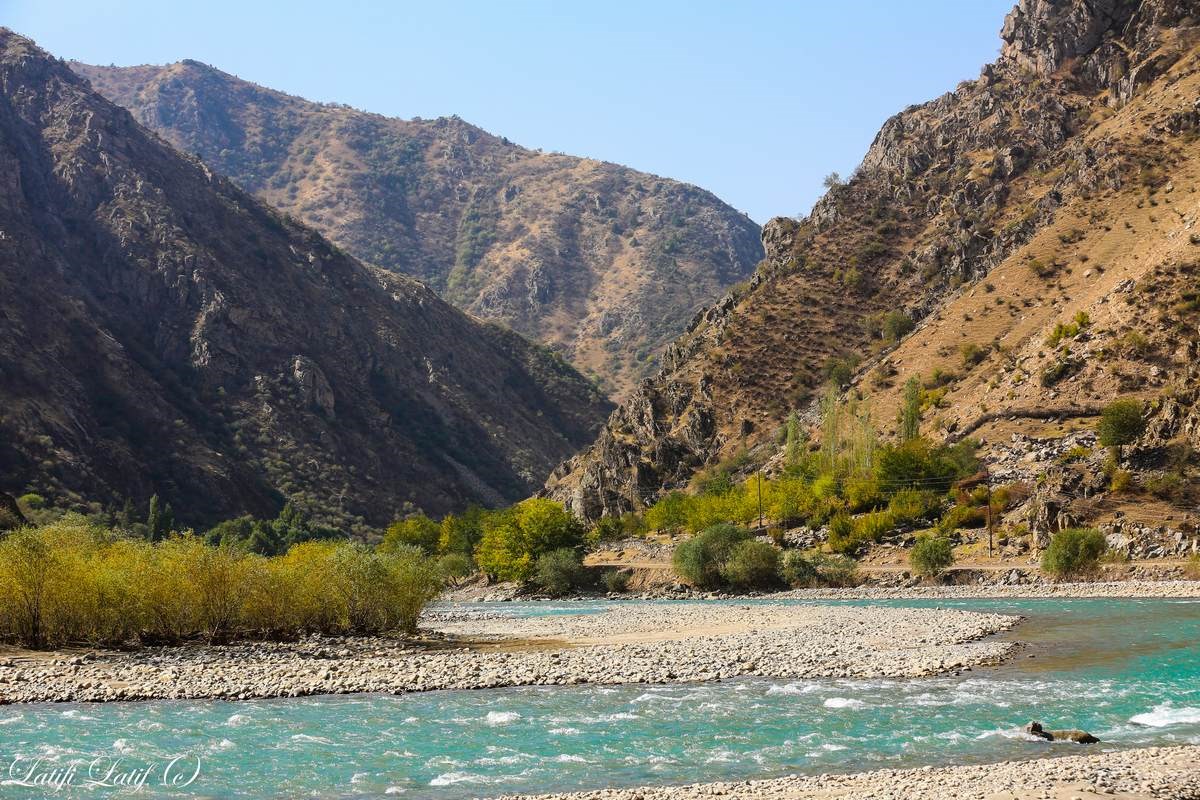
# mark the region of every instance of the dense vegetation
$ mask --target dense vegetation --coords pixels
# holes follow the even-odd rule
[[[936,523],[944,515],[957,522],[972,522],[980,500],[972,495],[950,494],[953,484],[978,470],[974,443],[966,441],[950,446],[937,446],[916,435],[914,425],[908,438],[888,445],[878,441],[868,414],[855,403],[839,403],[832,395],[825,400],[819,447],[805,441],[797,423],[791,419],[785,429],[786,465],[781,475],[769,480],[756,474],[739,482],[732,477],[745,463],[738,457],[699,474],[693,484],[694,492],[673,491],[665,495],[645,513],[645,524],[652,529],[700,532],[724,523],[747,526],[761,518],[782,527],[807,526],[813,528],[829,525],[831,547],[836,553],[852,554],[891,531]],[[905,409],[905,414],[913,419],[920,411]]]
[[[331,634],[374,634],[389,631],[413,632],[423,607],[442,585],[422,553],[409,547],[386,552],[348,541],[312,541],[294,545],[283,555],[268,557],[231,544],[210,545],[199,535],[175,534],[155,543],[71,515],[48,525],[17,529],[0,540],[0,638],[33,647],[53,647],[71,643],[120,644],[131,642],[174,642],[200,636],[214,643],[237,637],[285,638],[312,632]]]
[[[1082,576],[1095,569],[1101,557],[1107,551],[1107,544],[1104,536],[1100,531],[1090,528],[1069,528],[1054,534],[1042,556],[1041,565],[1044,572],[1060,578]]]

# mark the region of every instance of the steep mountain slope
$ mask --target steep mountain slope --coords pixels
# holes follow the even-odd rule
[[[500,321],[554,348],[581,370],[604,379],[606,388],[622,395],[650,371],[663,346],[679,334],[696,311],[752,272],[762,255],[758,226],[705,191],[612,164],[524,149],[455,118],[396,120],[339,106],[317,104],[252,84],[191,60],[169,65],[119,68],[71,64],[108,98],[131,109],[136,119],[273,205],[311,225],[363,261],[421,279],[456,305],[482,317]]]
[[[86,81],[18,35],[0,28],[0,445],[0,490],[33,489],[100,502],[143,501],[155,491],[171,502],[184,523],[199,523],[241,512],[273,513],[287,496],[332,521],[384,523],[409,500],[435,513],[473,501],[496,502],[518,499],[542,481],[552,465],[592,437],[609,406],[589,384],[560,360],[508,331],[469,318],[411,279],[377,272],[345,255],[307,228],[286,220],[194,159],[182,155],[136,124],[129,113],[92,91]]]
[[[697,467],[745,448],[757,448],[766,459],[781,421],[793,409],[812,412],[811,397],[835,366],[864,359],[872,374],[855,386],[874,404],[876,423],[893,427],[900,385],[909,375],[923,375],[932,392],[944,390],[950,366],[975,370],[960,394],[929,398],[955,410],[927,415],[929,426],[964,426],[986,406],[993,414],[1015,404],[1045,407],[1061,390],[1037,380],[1023,383],[1033,365],[1009,366],[1003,378],[979,365],[979,355],[959,348],[964,343],[980,344],[985,358],[1004,358],[1083,361],[1043,345],[1054,325],[1084,307],[1116,303],[1129,278],[1144,280],[1156,270],[1175,277],[1152,284],[1186,298],[1196,287],[1177,264],[1195,262],[1196,198],[1191,180],[1200,152],[1197,137],[1197,3],[1178,0],[1022,0],[1005,21],[1000,59],[953,92],[888,119],[849,184],[832,188],[806,220],[775,219],[763,229],[768,259],[744,289],[732,292],[699,318],[667,351],[658,376],[617,410],[594,446],[557,469],[547,488],[587,518],[625,510],[688,478]],[[881,314],[898,310],[921,322],[892,355],[878,334]],[[1157,322],[1171,347],[1181,344],[1176,321],[1195,339],[1191,318]],[[1082,378],[1095,397],[1111,398],[1120,381]],[[1170,379],[1179,379],[1194,359],[1194,348],[1169,364]],[[1128,317],[1096,314],[1119,333]],[[1095,247],[1090,268],[1079,242]],[[995,356],[986,356],[993,338],[1000,342]],[[1150,307],[1173,298],[1148,296]]]

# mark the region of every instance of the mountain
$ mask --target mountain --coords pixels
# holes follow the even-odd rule
[[[706,191],[613,164],[525,149],[454,117],[431,120],[387,118],[338,105],[319,104],[258,86],[192,60],[169,65],[120,68],[72,64],[100,93],[131,110],[136,119],[272,205],[316,229],[365,262],[420,279],[459,307],[485,319],[497,320],[549,346],[617,396],[624,396],[653,366],[663,347],[680,333],[698,309],[750,274],[763,256],[759,226]]]
[[[540,484],[551,467],[593,437],[610,406],[587,381],[558,358],[510,331],[459,312],[416,281],[362,265],[311,230],[277,213],[194,158],[182,155],[90,88],[87,81],[25,39],[3,28],[0,32],[0,388],[0,489],[12,492],[34,489],[63,498],[115,504],[159,494],[185,523],[198,524],[245,512],[272,516],[286,498],[338,524],[384,524],[409,501],[431,512],[518,499]]]
[[[975,79],[930,102],[906,109],[886,122],[850,181],[831,188],[806,219],[775,218],[763,228],[767,259],[745,286],[734,289],[698,318],[666,352],[659,372],[616,410],[594,446],[557,468],[546,488],[588,519],[644,505],[666,487],[682,485],[699,468],[746,450],[759,465],[776,456],[779,427],[793,410],[815,421],[818,389],[833,374],[867,399],[877,426],[894,431],[902,384],[913,375],[925,382],[925,432],[950,439],[970,431],[992,442],[1016,432],[1007,419],[1094,416],[1100,405],[1129,392],[1151,401],[1162,437],[1185,433],[1200,447],[1200,407],[1196,407],[1198,208],[1200,93],[1199,4],[1182,0],[1022,0],[1003,22],[1001,55]]]

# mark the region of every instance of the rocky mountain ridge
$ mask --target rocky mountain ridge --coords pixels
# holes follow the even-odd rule
[[[805,220],[778,218],[764,226],[767,260],[748,283],[700,314],[665,354],[660,372],[617,409],[594,446],[556,469],[546,489],[588,519],[646,505],[665,487],[683,485],[698,468],[746,450],[760,463],[771,458],[780,424],[793,409],[814,415],[816,389],[840,366],[854,376],[854,391],[867,396],[884,431],[894,425],[900,386],[909,375],[920,375],[958,419],[936,409],[926,417],[931,432],[966,424],[981,411],[976,394],[956,402],[951,387],[928,384],[935,370],[961,372],[960,345],[975,342],[985,354],[1037,346],[1066,312],[1110,297],[1117,273],[1106,265],[1066,264],[1063,255],[1101,225],[1117,232],[1101,257],[1163,240],[1162,261],[1131,268],[1131,282],[1145,277],[1147,267],[1187,258],[1194,210],[1183,205],[1130,239],[1118,242],[1127,205],[1149,212],[1154,195],[1173,183],[1178,193],[1196,157],[1197,4],[1172,0],[1022,0],[1004,22],[1001,57],[954,91],[887,120],[849,183],[833,187]],[[917,326],[899,341],[881,339],[880,318],[900,310]],[[1035,406],[1054,400],[1053,389],[1026,381],[1020,401]],[[1108,380],[1092,392],[1092,403],[1116,396],[1118,387]],[[985,408],[1017,403],[1018,391],[1006,387]],[[1084,275],[1106,275],[1072,297],[1072,283]],[[965,296],[977,305],[973,313],[951,312]],[[1173,296],[1191,291],[1174,275]],[[983,340],[963,342],[974,324]],[[981,368],[972,380],[990,381]]]
[[[552,465],[590,439],[610,406],[585,379],[555,356],[506,329],[470,318],[415,281],[364,266],[309,229],[281,216],[197,160],[177,152],[27,39],[0,28],[0,366],[0,489],[13,493],[33,490],[77,505],[141,503],[154,493],[173,504],[180,522],[197,525],[242,513],[272,516],[287,498],[324,520],[349,527],[385,524],[411,502],[433,514],[475,502],[495,504],[520,499],[540,483]]]
[[[341,106],[315,103],[258,86],[193,60],[163,66],[107,67],[72,64],[99,92],[131,110],[137,120],[274,206],[319,230],[362,261],[422,280],[459,307],[488,320],[498,320],[551,347],[620,397],[651,371],[663,346],[679,334],[695,311],[750,274],[763,255],[757,225],[704,190],[613,164],[526,149],[454,117],[430,120],[389,118]]]

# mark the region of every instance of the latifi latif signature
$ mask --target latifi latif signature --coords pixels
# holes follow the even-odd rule
[[[123,756],[118,758],[99,757],[88,762],[77,760],[65,763],[39,758],[17,757],[10,762],[5,780],[0,780],[1,786],[16,786],[58,791],[68,788],[92,789],[115,788],[138,789],[148,786],[183,788],[190,786],[200,777],[201,761],[199,756],[185,754],[168,758],[148,760],[137,760]]]

